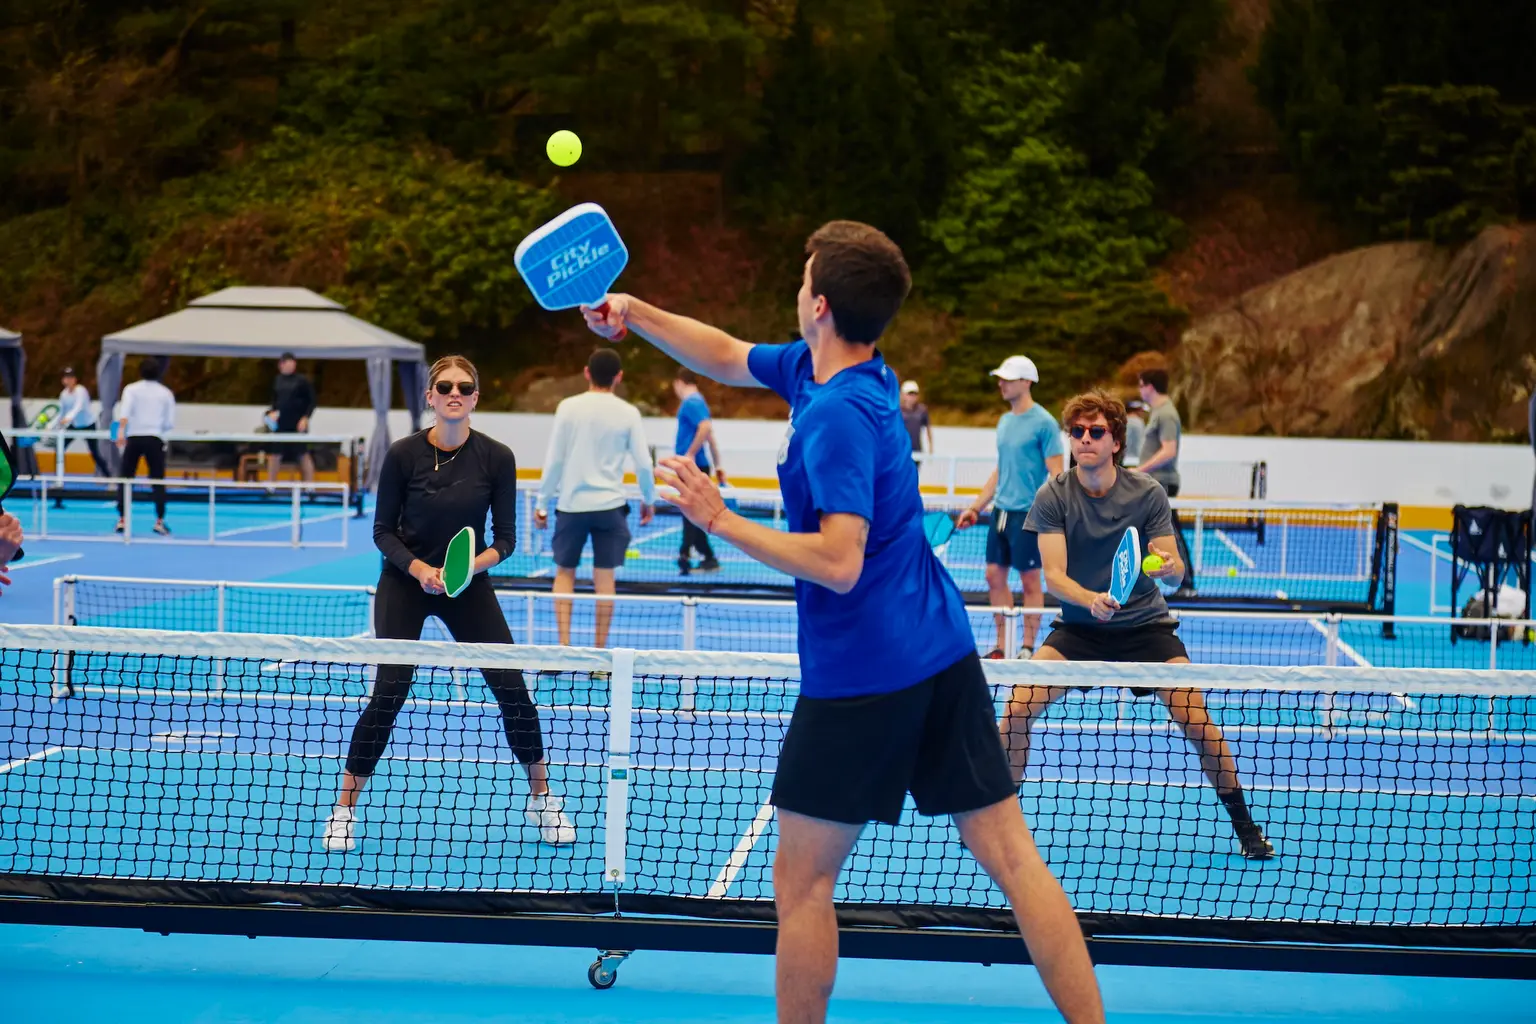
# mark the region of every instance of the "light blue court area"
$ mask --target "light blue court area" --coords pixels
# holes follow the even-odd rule
[[[622,968],[616,988],[595,992],[584,978],[592,950],[367,941],[159,935],[112,929],[0,926],[0,985],[10,1019],[27,1022],[110,1020],[124,1024],[332,1024],[340,1020],[385,1024],[746,1024],[773,1022],[773,961],[770,957],[640,951]],[[1269,974],[1109,966],[1097,970],[1110,1018],[1116,1024],[1293,1022],[1443,1024],[1469,1020],[1492,1024],[1529,1021],[1536,982]],[[843,960],[829,1020],[839,1024],[1039,1024],[1058,1021],[1034,970],[1028,967]]]

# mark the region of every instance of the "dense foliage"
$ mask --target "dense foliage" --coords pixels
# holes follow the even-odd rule
[[[696,310],[776,337],[787,326],[762,311],[784,307],[804,232],[830,216],[865,219],[886,229],[909,252],[919,287],[890,344],[906,364],[937,375],[937,398],[977,410],[996,402],[983,369],[1011,350],[1029,351],[1048,373],[1047,396],[1088,383],[1137,350],[1161,347],[1184,314],[1155,283],[1159,262],[1181,239],[1169,190],[1185,186],[1200,149],[1190,111],[1203,68],[1234,51],[1223,29],[1234,0],[952,0],[363,0],[315,6],[279,0],[14,0],[0,7],[0,321],[32,336],[35,367],[92,361],[99,335],[228,283],[302,284],[344,300],[354,312],[430,345],[468,350],[499,380],[566,362],[579,348],[568,322],[537,313],[511,271],[510,248],[539,217],[597,189],[634,196],[625,228],[637,257],[624,285],[660,297],[698,296]],[[1536,8],[1494,0],[1275,0],[1253,83],[1279,125],[1284,154],[1310,191],[1373,232],[1449,240],[1534,209]],[[263,375],[180,370],[189,397],[239,397]],[[543,156],[543,140],[555,127],[575,128],[585,143],[582,164],[561,177]]]

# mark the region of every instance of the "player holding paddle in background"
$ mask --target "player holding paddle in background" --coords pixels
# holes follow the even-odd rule
[[[780,835],[773,872],[778,934],[776,987],[780,1022],[823,1022],[835,977],[838,936],[833,894],[842,866],[869,820],[898,822],[910,791],[921,814],[953,816],[968,847],[1004,891],[1048,991],[1069,1022],[1102,1022],[1102,1005],[1081,930],[1063,891],[1038,853],[1019,809],[995,723],[992,700],[959,592],[928,544],[909,437],[900,418],[896,378],[874,346],[911,286],[900,248],[869,225],[837,220],[811,235],[797,308],[803,342],[751,345],[697,321],[658,309],[628,295],[607,295],[606,308],[584,310],[590,328],[608,339],[632,330],[681,363],[727,385],[769,387],[791,404],[791,424],[780,450],[778,470],[789,530],[779,531],[729,511],[715,483],[690,458],[663,459],[677,494],[672,500],[689,520],[756,559],[796,578],[801,688],[779,759],[773,790]]]
[[[1181,580],[1185,567],[1175,548],[1171,511],[1165,491],[1151,476],[1117,466],[1124,444],[1126,412],[1120,401],[1096,390],[1069,400],[1063,412],[1077,466],[1048,480],[1037,493],[1026,526],[1037,534],[1048,590],[1062,602],[1062,614],[1031,660],[1189,663],[1187,652],[1176,632],[1178,625],[1153,580]],[[1275,851],[1249,813],[1233,755],[1218,725],[1211,719],[1201,690],[1147,687],[1130,690],[1136,697],[1157,696],[1197,751],[1203,768],[1231,819],[1243,856],[1253,859],[1271,858]],[[1028,760],[1031,724],[1052,703],[1067,695],[1069,687],[1015,686],[1000,726],[1011,757],[1015,781],[1022,780]],[[1152,557],[1143,567],[1141,552],[1120,550],[1125,534],[1133,530],[1146,540]]]
[[[430,369],[427,402],[437,419],[433,426],[394,443],[387,453],[378,489],[373,538],[386,560],[377,585],[373,627],[378,638],[419,640],[427,616],[437,616],[459,643],[513,643],[510,629],[485,572],[513,552],[516,533],[516,464],[510,448],[470,427],[469,417],[478,400],[478,374],[467,358],[451,356],[438,360]],[[410,692],[414,674],[413,666],[380,665],[369,701],[353,731],[338,799],[321,839],[327,851],[349,851],[356,843],[355,806],[386,749],[396,719]],[[520,670],[486,669],[481,672],[497,702],[510,748],[528,773],[531,794],[524,815],[546,844],[570,844],[577,836],[559,797],[550,794],[539,717]],[[457,597],[450,597],[442,569],[452,540],[465,528],[481,531],[490,514],[495,542],[479,551],[472,564],[473,578]]]

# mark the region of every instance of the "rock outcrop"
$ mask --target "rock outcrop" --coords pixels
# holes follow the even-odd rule
[[[1339,254],[1247,292],[1224,308],[1197,319],[1186,331],[1173,355],[1176,393],[1193,429],[1208,433],[1481,440],[1507,439],[1525,432],[1527,402],[1536,373],[1536,231],[1526,226],[1489,228],[1458,251],[1420,243],[1390,243]]]

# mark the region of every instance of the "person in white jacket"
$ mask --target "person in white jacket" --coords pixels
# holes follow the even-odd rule
[[[641,491],[640,525],[649,525],[654,513],[655,481],[640,411],[613,393],[622,378],[622,360],[612,348],[594,351],[584,371],[589,391],[562,401],[557,408],[535,511],[535,524],[543,530],[548,524],[548,504],[554,500],[557,514],[551,546],[557,570],[553,590],[556,595],[574,592],[576,570],[589,538],[592,544],[594,589],[599,596],[616,593],[615,570],[623,564],[631,536],[623,481],[626,457],[632,460]],[[598,600],[595,612],[595,647],[606,647],[614,603]],[[555,602],[559,643],[568,646],[571,633],[571,601]]]

